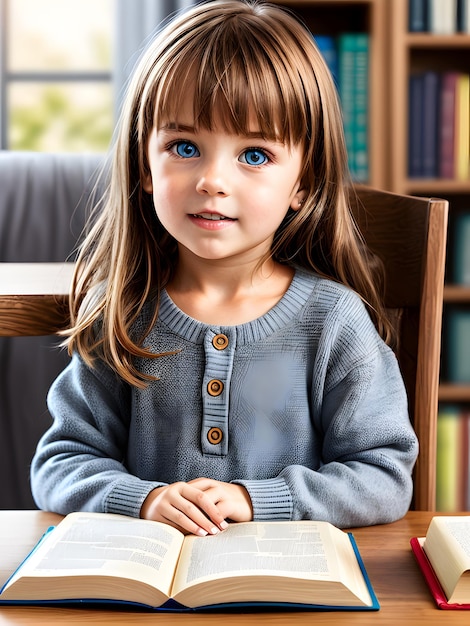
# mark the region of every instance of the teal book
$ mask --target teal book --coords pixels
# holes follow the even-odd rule
[[[0,593],[0,604],[18,604],[103,605],[165,611],[220,611],[241,609],[324,610],[377,610],[379,606],[352,534],[344,532],[327,522],[304,521],[232,523],[225,531],[203,537],[184,534],[166,524],[119,515],[96,513],[71,513],[46,535],[5,584]]]
[[[457,214],[454,224],[453,265],[453,281],[457,284],[470,286],[470,212],[466,213]]]
[[[459,384],[470,384],[470,309],[450,308],[446,311],[446,317],[445,324],[447,335],[447,378],[449,382]]]
[[[340,99],[342,108],[345,137],[350,171],[354,181],[364,183],[368,181],[369,175],[369,129],[368,125],[369,111],[369,35],[365,33],[342,33],[338,38],[338,82]]]
[[[355,61],[354,71],[355,77],[355,108],[354,112],[355,118],[354,130],[355,134],[354,141],[354,161],[355,181],[365,183],[369,180],[369,131],[368,127],[369,111],[369,35],[365,33],[357,33],[356,38]]]
[[[345,33],[338,36],[338,90],[342,109],[344,130],[349,166],[353,180],[355,177],[355,111],[355,70],[356,36],[354,33]]]

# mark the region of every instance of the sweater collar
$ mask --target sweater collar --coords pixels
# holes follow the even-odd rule
[[[176,306],[169,296],[166,290],[162,290],[160,301],[159,320],[175,333],[194,343],[202,343],[208,329],[216,333],[228,334],[232,336],[236,333],[237,345],[247,344],[266,338],[287,326],[302,309],[311,295],[315,284],[318,278],[314,275],[297,268],[289,287],[281,299],[264,315],[256,319],[237,326],[225,326],[207,325],[187,315]]]

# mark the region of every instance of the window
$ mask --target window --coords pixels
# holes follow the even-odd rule
[[[2,45],[0,54],[1,120],[1,147],[14,150],[60,151],[105,151],[109,144],[114,124],[113,47],[115,16],[115,0],[0,0],[2,31],[0,35]]]

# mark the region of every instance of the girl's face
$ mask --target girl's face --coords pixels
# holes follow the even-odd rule
[[[194,129],[191,106],[184,106],[178,117],[178,125],[171,120],[162,127],[153,129],[148,143],[148,158],[150,174],[144,182],[144,189],[153,195],[155,210],[162,225],[178,242],[180,249],[206,260],[227,260],[257,262],[270,250],[274,234],[290,208],[298,210],[305,195],[299,186],[303,154],[302,148],[262,139],[256,129],[248,135],[231,134],[221,129],[221,124],[215,125],[215,130]]]

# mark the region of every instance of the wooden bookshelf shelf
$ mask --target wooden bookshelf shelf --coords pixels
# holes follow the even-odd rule
[[[470,195],[470,180],[438,179],[406,178],[403,182],[401,190],[402,193],[409,193],[414,195],[421,194],[426,196],[433,195],[437,195],[446,197],[449,194],[459,194]]]
[[[439,389],[439,401],[442,402],[455,403],[470,402],[470,383],[467,385],[461,385],[446,383],[441,383]]]
[[[470,286],[452,285],[449,284],[444,287],[444,301],[451,303],[470,303]]]
[[[439,49],[459,49],[470,48],[470,35],[459,33],[451,35],[437,35],[426,33],[406,33],[404,37],[405,44],[410,48]]]

